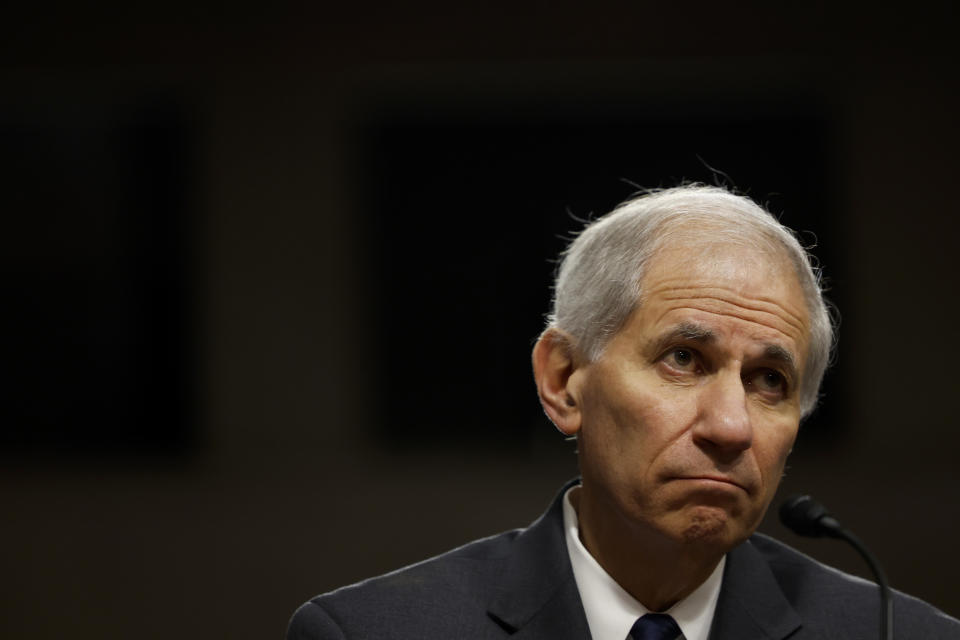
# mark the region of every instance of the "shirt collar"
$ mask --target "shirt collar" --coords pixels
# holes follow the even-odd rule
[[[606,572],[586,549],[579,538],[578,517],[570,499],[571,491],[577,490],[576,485],[566,492],[563,499],[563,514],[566,543],[576,584],[582,601],[588,624],[593,640],[625,640],[636,619],[650,611],[627,592]],[[720,591],[726,557],[724,556],[709,577],[689,595],[665,612],[674,618],[687,640],[707,640]]]

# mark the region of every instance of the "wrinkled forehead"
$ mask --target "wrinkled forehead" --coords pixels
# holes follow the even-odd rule
[[[698,238],[696,242],[687,242],[680,239],[663,246],[651,257],[640,285],[639,309],[654,305],[661,311],[672,309],[701,309],[771,327],[790,337],[801,356],[806,352],[810,338],[810,317],[801,283],[791,262],[783,255],[746,242],[709,240]]]
[[[699,217],[695,219],[675,218],[664,221],[657,230],[651,253],[652,258],[673,248],[684,248],[694,255],[698,252],[710,254],[721,254],[736,248],[747,249],[758,258],[763,258],[772,266],[781,267],[787,265],[792,267],[795,260],[792,252],[772,230],[761,227],[754,221],[745,220],[739,223],[731,223],[730,219],[722,218],[715,219]]]
[[[795,289],[802,294],[802,286],[792,262],[784,251],[777,251],[770,247],[756,245],[746,240],[706,239],[700,238],[689,242],[678,240],[659,246],[649,259],[641,283],[642,290],[652,274],[662,277],[668,273],[678,278],[686,277],[704,281],[714,280],[729,284],[735,284],[739,281],[746,283],[748,276],[763,276],[766,283],[757,283],[754,278],[749,278],[752,284],[758,285],[759,289],[767,288],[772,292],[785,289]]]
[[[664,222],[658,230],[644,272],[645,277],[654,266],[668,259],[672,262],[669,268],[676,272],[702,273],[705,266],[711,266],[718,278],[739,267],[742,274],[762,273],[768,278],[771,290],[796,285],[801,292],[807,317],[810,311],[803,280],[807,266],[804,256],[797,256],[773,230],[759,226],[754,220],[732,225],[728,219],[699,218],[695,219],[676,218]],[[642,304],[643,287],[641,282],[641,300]]]

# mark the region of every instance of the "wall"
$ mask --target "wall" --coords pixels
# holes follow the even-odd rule
[[[905,23],[894,15],[815,7],[794,10],[758,6],[738,17],[732,10],[598,7],[583,15],[575,7],[529,5],[504,11],[476,5],[398,6],[207,10],[172,4],[136,10],[104,7],[102,16],[61,6],[12,21],[1,70],[7,103],[31,106],[81,102],[104,104],[159,93],[186,107],[195,135],[190,203],[192,314],[196,349],[196,438],[176,453],[8,451],[0,473],[0,503],[4,504],[3,637],[280,637],[292,609],[312,595],[532,520],[576,468],[574,454],[544,420],[520,446],[464,445],[395,449],[378,440],[373,419],[384,411],[369,394],[378,359],[369,339],[369,249],[358,204],[357,109],[387,95],[448,95],[464,88],[497,96],[520,95],[530,83],[561,96],[583,87],[606,95],[693,100],[728,86],[731,96],[802,95],[822,108],[838,133],[828,155],[843,238],[836,293],[846,301],[841,332],[846,397],[824,400],[843,404],[848,423],[799,444],[782,491],[805,490],[821,497],[883,558],[893,584],[960,616],[953,576],[960,570],[950,545],[957,526],[954,383],[949,366],[960,354],[945,328],[955,315],[958,268],[951,242],[959,230],[951,186],[956,164],[958,98],[949,33],[953,9],[919,6]],[[854,553],[833,543],[812,540],[801,547],[849,570],[864,573]],[[531,381],[522,376],[502,384],[527,388],[534,403]],[[772,522],[767,529],[801,545]]]

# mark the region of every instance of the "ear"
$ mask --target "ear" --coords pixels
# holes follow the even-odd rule
[[[544,410],[549,418],[561,432],[568,436],[573,436],[580,430],[582,418],[579,403],[578,369],[572,337],[557,328],[549,328],[540,337],[534,347],[532,355],[534,375],[539,397]]]

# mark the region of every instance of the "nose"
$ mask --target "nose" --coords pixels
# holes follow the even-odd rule
[[[724,460],[730,460],[752,446],[753,428],[748,408],[746,391],[739,375],[733,372],[720,372],[702,388],[699,400],[698,417],[693,430],[694,441],[708,452]]]

